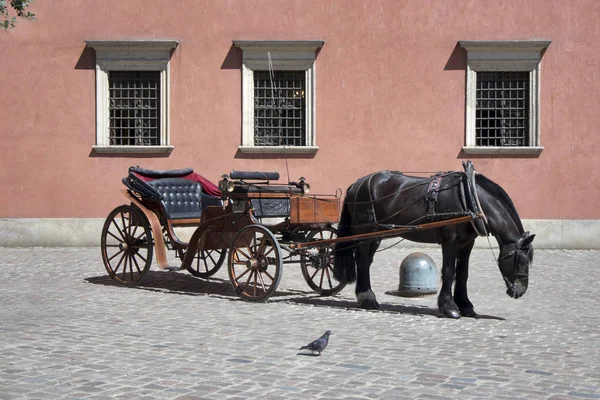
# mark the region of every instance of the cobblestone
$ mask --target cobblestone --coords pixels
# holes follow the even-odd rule
[[[186,273],[164,272],[154,266],[143,286],[128,289],[113,284],[104,269],[98,248],[0,248],[0,399],[257,399],[459,399],[600,399],[600,288],[599,251],[536,250],[528,291],[522,299],[514,300],[504,294],[504,285],[489,250],[477,249],[472,254],[469,291],[479,318],[452,320],[439,317],[435,296],[405,298],[385,294],[397,289],[399,262],[412,251],[426,251],[440,267],[442,254],[438,249],[394,248],[377,254],[372,270],[372,284],[382,310],[368,311],[357,309],[352,286],[331,298],[316,296],[304,281],[299,267],[286,265],[278,292],[267,303],[248,303],[239,299],[230,285],[225,267],[208,281],[197,279]],[[329,329],[333,331],[329,346],[320,357],[296,356],[298,348]]]

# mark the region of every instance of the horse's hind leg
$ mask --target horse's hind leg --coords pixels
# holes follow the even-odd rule
[[[438,306],[440,311],[446,316],[452,318],[460,318],[459,309],[452,296],[452,285],[454,281],[456,269],[456,262],[458,250],[457,244],[451,243],[446,243],[442,245],[443,261],[441,276],[442,276],[442,286],[438,298]]]
[[[454,300],[459,309],[462,316],[469,317],[475,317],[476,315],[473,305],[470,301],[467,294],[467,286],[469,262],[470,255],[474,244],[474,241],[459,250],[456,265],[456,279],[454,291]]]
[[[370,267],[372,263],[375,252],[379,245],[379,240],[372,241],[361,243],[357,248],[355,257],[356,257],[357,274],[356,293],[357,300],[361,308],[370,309],[378,309],[379,305],[375,295],[371,289],[370,280]]]

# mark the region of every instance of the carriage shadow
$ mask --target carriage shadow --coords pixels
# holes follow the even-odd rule
[[[85,281],[94,284],[117,287],[125,290],[134,289],[151,291],[174,294],[196,296],[208,295],[218,297],[227,298],[231,300],[237,300],[238,296],[228,280],[216,278],[201,279],[188,274],[174,271],[148,271],[140,284],[130,287],[126,287],[118,284],[107,275],[84,278]]]
[[[234,301],[243,301],[234,290],[229,280],[213,277],[206,279],[197,278],[186,273],[171,271],[160,271],[150,270],[147,274],[142,283],[132,287],[126,287],[118,284],[111,279],[109,275],[103,275],[85,278],[86,282],[99,285],[110,286],[128,290],[136,289],[171,294],[195,296],[209,296]],[[357,312],[388,313],[428,317],[445,318],[437,308],[415,305],[406,305],[386,303],[381,302],[379,310],[367,310],[357,307],[356,301],[335,296],[329,297],[323,297],[311,291],[307,291],[291,289],[279,289],[269,297],[268,302],[273,303],[285,303],[315,307],[324,307]],[[476,315],[476,319],[506,320],[504,318],[487,315]]]

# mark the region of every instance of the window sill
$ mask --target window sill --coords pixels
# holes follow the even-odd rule
[[[94,152],[101,154],[130,154],[134,153],[143,154],[170,154],[175,146],[96,146],[98,145],[92,147]]]
[[[491,147],[469,146],[464,146],[462,149],[465,154],[490,154],[519,155],[537,155],[541,154],[544,148],[540,146],[524,147]]]
[[[316,154],[319,149],[320,148],[317,146],[255,146],[239,146],[239,152],[247,154]]]

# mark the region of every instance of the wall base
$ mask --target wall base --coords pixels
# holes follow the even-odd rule
[[[100,245],[100,238],[104,219],[94,218],[0,218],[0,247],[32,247],[36,246],[53,247],[92,247]],[[523,220],[524,228],[535,234],[534,248],[561,249],[587,249],[600,250],[600,220]],[[403,241],[398,246],[405,247],[424,247],[424,244],[417,244],[407,241]],[[478,238],[475,247],[489,247],[488,242],[486,238]],[[187,240],[191,234],[190,229],[180,234],[181,240]],[[494,238],[489,238],[492,245],[496,248],[497,244]],[[395,242],[395,239],[390,239],[385,242]]]

